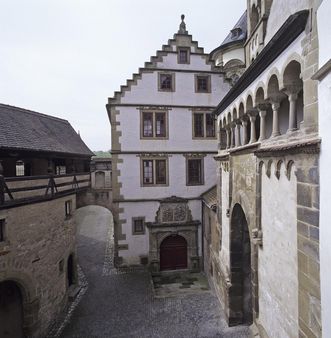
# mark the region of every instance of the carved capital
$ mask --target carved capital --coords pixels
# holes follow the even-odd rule
[[[270,104],[266,102],[267,103],[261,103],[257,104],[256,108],[260,111],[258,112],[265,111],[266,111],[270,105]]]
[[[300,92],[302,88],[302,84],[300,83],[291,83],[293,84],[288,84],[281,90],[289,97],[293,95],[297,97],[298,93]]]
[[[252,109],[247,110],[247,113],[250,118],[254,117],[255,118],[258,114],[258,110],[254,108]]]

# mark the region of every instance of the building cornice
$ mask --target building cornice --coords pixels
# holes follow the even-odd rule
[[[163,109],[168,110],[172,108],[179,108],[195,110],[205,110],[203,109],[209,110],[213,110],[217,107],[215,105],[213,106],[207,106],[187,105],[177,105],[169,104],[166,105],[154,104],[134,103],[109,103],[105,106],[108,108],[113,107],[135,107],[138,109],[150,108],[157,109]]]
[[[175,154],[186,155],[199,154],[199,155],[203,154],[206,155],[210,154],[212,155],[217,154],[217,151],[200,151],[196,150],[184,151],[145,151],[134,150],[132,151],[110,151],[110,154],[127,154],[140,156],[149,155],[147,156],[154,155],[160,155],[158,154],[167,155]]]
[[[255,155],[260,158],[265,157],[273,157],[286,155],[291,154],[318,154],[320,151],[321,138],[314,138],[316,139],[307,140],[279,145],[267,146],[259,149],[254,152]]]
[[[217,116],[226,109],[250,84],[254,82],[257,77],[264,72],[277,57],[304,31],[309,13],[308,9],[296,13],[290,16],[277,32],[266,46],[262,50],[255,60],[247,69],[238,80],[236,83],[218,105],[214,112]]]

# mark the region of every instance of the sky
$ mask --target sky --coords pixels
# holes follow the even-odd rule
[[[111,146],[110,125],[105,106],[109,97],[124,84],[151,56],[177,32],[181,14],[185,14],[186,28],[207,54],[221,43],[245,10],[246,0],[214,0],[204,1],[196,0],[168,1],[133,0],[0,0],[1,5],[0,18],[0,102],[63,118],[69,121],[91,150],[109,150]]]

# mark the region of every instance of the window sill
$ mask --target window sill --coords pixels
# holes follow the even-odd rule
[[[167,184],[142,184],[141,187],[167,187],[169,186],[168,182]]]
[[[161,92],[176,92],[174,90],[170,89],[163,89],[159,88],[158,91]]]
[[[155,136],[148,137],[144,136],[143,137],[142,135],[141,140],[154,140],[152,141],[157,140],[167,140],[169,139],[168,136],[159,137]]]

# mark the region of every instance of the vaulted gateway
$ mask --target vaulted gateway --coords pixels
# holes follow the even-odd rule
[[[235,204],[232,212],[231,223],[230,263],[231,269],[231,285],[229,291],[229,326],[244,323],[247,324],[251,324],[253,320],[252,303],[251,254],[251,249],[249,231],[245,214],[240,204]]]
[[[21,291],[14,281],[5,281],[0,283],[0,337],[9,337],[22,338],[24,337],[23,330],[23,308]]]
[[[166,270],[187,269],[187,243],[184,237],[177,235],[173,235],[175,236],[170,236],[164,239],[161,244],[160,249],[160,270]]]

